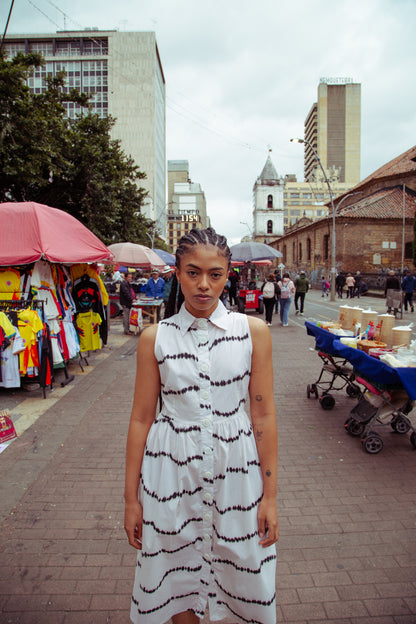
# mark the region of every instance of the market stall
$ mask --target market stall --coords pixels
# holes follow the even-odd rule
[[[46,386],[52,386],[54,368],[63,368],[65,372],[65,384],[72,380],[66,369],[67,362],[105,344],[107,339],[106,307],[108,296],[96,269],[91,263],[106,260],[112,260],[112,254],[98,238],[71,215],[51,207],[31,202],[0,204],[0,228],[7,233],[0,250],[0,387],[19,387],[22,383],[37,382],[41,385],[44,395]]]

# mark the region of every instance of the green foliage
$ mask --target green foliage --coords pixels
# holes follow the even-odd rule
[[[25,82],[32,71],[45,62],[39,54],[18,55],[11,60],[0,58],[0,202],[11,201],[33,201],[46,204],[63,210],[77,218],[106,243],[125,241],[148,244],[147,229],[154,224],[139,213],[146,193],[138,184],[145,176],[123,152],[119,142],[111,139],[110,132],[115,122],[112,118],[102,119],[91,113],[87,96],[75,90],[66,91],[64,73],[47,80],[47,89],[42,95],[32,95]],[[78,102],[86,112],[75,120],[69,120],[65,115],[64,101]]]

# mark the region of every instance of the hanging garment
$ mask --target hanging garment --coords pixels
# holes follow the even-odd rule
[[[19,369],[21,375],[28,375],[32,376],[36,375],[38,371],[32,369],[38,369],[40,364],[38,351],[37,338],[37,333],[43,330],[43,324],[38,314],[35,310],[27,309],[25,310],[18,311],[18,328],[21,336],[25,344],[25,350],[19,355]]]
[[[19,371],[19,358],[18,354],[24,350],[24,343],[16,327],[15,330],[15,335],[9,346],[7,348],[1,349],[0,354],[1,378],[0,383],[0,387],[9,388],[18,388],[21,384],[21,379]]]
[[[102,321],[100,315],[90,310],[90,311],[77,314],[76,323],[80,339],[80,351],[82,352],[101,349],[101,341],[99,331],[99,327]]]
[[[55,289],[55,285],[52,274],[51,267],[48,263],[42,260],[40,260],[34,264],[31,281],[31,287],[34,299],[40,301],[44,301],[44,310],[48,319],[54,319],[59,318],[61,312],[58,302]]]
[[[74,281],[72,290],[72,294],[75,302],[77,312],[85,312],[89,310],[99,314],[101,318],[101,323],[99,333],[104,345],[107,344],[108,332],[108,325],[101,295],[100,287],[98,282],[86,273]]]
[[[20,290],[21,286],[20,279],[20,273],[17,269],[11,268],[4,269],[0,269],[0,299],[7,300],[16,300],[20,299]]]

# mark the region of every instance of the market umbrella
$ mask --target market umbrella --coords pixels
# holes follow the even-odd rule
[[[162,268],[165,266],[165,262],[155,253],[155,251],[145,246],[129,242],[122,242],[109,245],[109,249],[114,255],[115,261],[128,267],[139,267],[146,268],[153,267]]]
[[[61,210],[33,202],[0,203],[0,230],[2,234],[0,250],[0,266],[7,266],[29,264],[44,259],[54,263],[72,264],[79,263],[98,262],[112,259],[112,253],[92,232],[73,216]]]
[[[165,265],[174,266],[176,262],[175,256],[164,250],[158,249],[154,249],[155,253],[164,261]]]
[[[230,247],[233,262],[234,261],[250,262],[258,260],[268,260],[284,256],[282,253],[272,247],[265,244],[252,241],[248,241]]]

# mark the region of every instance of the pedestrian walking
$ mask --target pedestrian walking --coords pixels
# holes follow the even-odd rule
[[[137,624],[160,624],[172,618],[173,624],[198,624],[208,606],[212,622],[231,616],[241,622],[276,623],[275,585],[276,543],[278,536],[276,500],[277,480],[277,436],[273,389],[272,345],[270,333],[260,319],[229,311],[218,301],[228,277],[231,256],[226,240],[211,228],[200,230],[194,228],[181,238],[176,253],[176,270],[168,308],[176,301],[177,281],[180,285],[177,313],[142,332],[138,343],[136,381],[127,445],[125,501],[125,528],[130,544],[139,551],[131,607],[131,620]],[[250,399],[250,418],[245,409],[247,393]],[[161,411],[155,416],[160,394]]]
[[[169,299],[171,289],[173,280],[173,269],[169,265],[165,265],[162,271],[162,277],[165,283],[165,287],[164,287],[162,296],[163,300],[164,308],[164,312],[166,309],[167,303]]]
[[[347,298],[353,299],[354,295],[355,280],[351,273],[348,273],[346,279],[347,294]]]
[[[280,294],[280,289],[278,285],[275,281],[274,274],[270,274],[267,279],[262,285],[261,290],[263,295],[263,299],[265,310],[265,316],[267,326],[272,326],[273,311],[277,295]]]
[[[136,298],[135,293],[131,285],[132,279],[132,274],[128,272],[124,274],[124,278],[120,284],[119,297],[120,305],[122,306],[123,314],[123,326],[124,334],[128,335],[134,333],[130,331],[130,315],[131,309],[133,302]]]
[[[298,315],[299,311],[302,316],[304,313],[304,303],[306,294],[309,289],[309,282],[306,276],[305,271],[302,270],[297,278],[296,278],[294,283],[295,287],[295,313]],[[300,309],[297,307],[299,302]]]
[[[354,285],[354,289],[353,296],[359,298],[360,298],[361,290],[360,291],[361,281],[362,277],[360,271],[356,271],[355,278],[354,277],[355,282]]]
[[[325,276],[322,276],[321,281],[321,296],[323,297],[328,296],[328,293],[330,286],[329,282],[326,280]]]
[[[281,323],[284,327],[288,326],[288,319],[291,301],[293,296],[295,292],[295,287],[293,282],[290,278],[289,273],[284,273],[281,281],[279,281],[278,285],[280,289],[280,315]]]
[[[338,298],[342,299],[343,291],[344,285],[345,287],[346,279],[344,272],[340,272],[336,277],[335,283],[337,295],[338,295]]]
[[[392,308],[395,316],[396,316],[401,305],[401,287],[399,279],[395,274],[394,270],[390,270],[389,275],[386,280],[385,287],[385,295],[386,299],[387,313],[391,313]]]
[[[412,274],[408,269],[405,276],[402,281],[401,288],[404,293],[404,309],[406,313],[409,307],[411,312],[414,313],[413,298],[413,294],[416,287],[416,278]]]
[[[280,295],[280,291],[276,296],[275,307],[275,314],[277,314],[279,310]],[[276,269],[274,273],[275,277],[275,282],[278,284],[281,280],[281,276],[279,271],[277,270]]]
[[[229,303],[230,307],[237,304],[237,292],[239,281],[239,275],[236,271],[232,269],[229,274],[228,281],[229,279],[230,285],[228,291]]]

